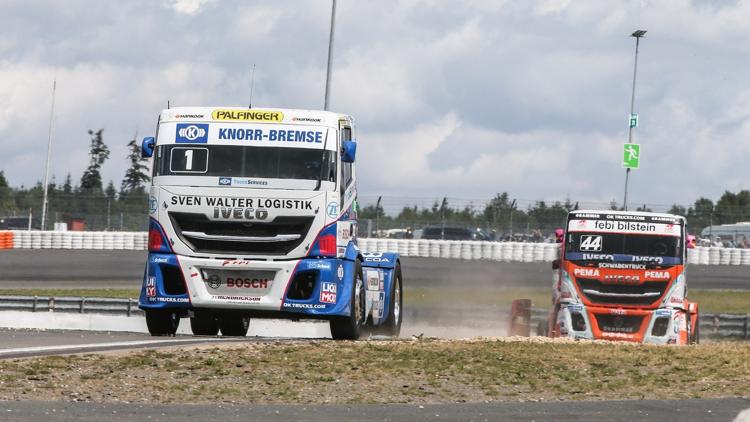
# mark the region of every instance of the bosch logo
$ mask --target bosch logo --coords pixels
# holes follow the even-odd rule
[[[208,124],[176,124],[176,137],[175,139],[177,143],[206,143],[208,139]]]

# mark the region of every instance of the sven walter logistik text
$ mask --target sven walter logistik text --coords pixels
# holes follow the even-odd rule
[[[256,198],[209,197],[193,196],[173,196],[171,199],[171,205],[196,206],[202,206],[204,205],[211,206],[225,207],[258,208],[291,209],[312,210],[312,201],[308,200],[288,199]]]

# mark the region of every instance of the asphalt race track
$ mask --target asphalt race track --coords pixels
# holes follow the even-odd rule
[[[47,250],[1,250],[0,255],[0,288],[138,288],[141,284],[146,255],[145,251]],[[479,287],[483,286],[504,287],[528,287],[551,288],[551,270],[548,262],[529,263],[402,257],[405,282],[411,287],[431,287],[454,286],[458,283]],[[688,278],[690,287],[696,289],[750,289],[750,268],[743,266],[723,266],[689,265]]]
[[[4,402],[0,407],[0,420],[12,422],[27,422],[53,419],[57,421],[145,420],[164,421],[206,420],[225,421],[300,421],[317,420],[340,421],[559,421],[666,421],[679,420],[683,422],[730,421],[742,410],[750,407],[750,399],[726,398],[725,399],[687,400],[594,401],[584,402],[491,403],[477,404],[379,405],[235,405],[228,404],[212,405],[169,405],[113,404],[62,402]]]

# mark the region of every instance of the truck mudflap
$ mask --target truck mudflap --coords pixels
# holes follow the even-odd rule
[[[689,344],[698,342],[698,312],[697,305],[689,302],[685,309],[681,308],[663,308],[648,310],[586,306],[581,304],[561,304],[559,310],[555,316],[552,335],[577,339],[591,339],[635,342],[657,344]]]
[[[391,311],[392,296],[394,279],[396,269],[400,264],[400,258],[398,253],[388,252],[383,253],[362,253],[362,267],[363,275],[366,287],[366,303],[367,315],[371,315],[371,321],[372,325],[377,326],[386,322],[387,318]]]

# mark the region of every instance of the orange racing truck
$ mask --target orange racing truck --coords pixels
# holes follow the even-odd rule
[[[553,308],[546,323],[540,323],[537,334],[578,339],[597,339],[662,344],[684,344],[697,343],[699,339],[698,304],[687,300],[686,265],[688,243],[685,218],[677,215],[641,212],[584,210],[569,212],[564,232],[557,240],[562,243],[559,258],[553,261]]]

